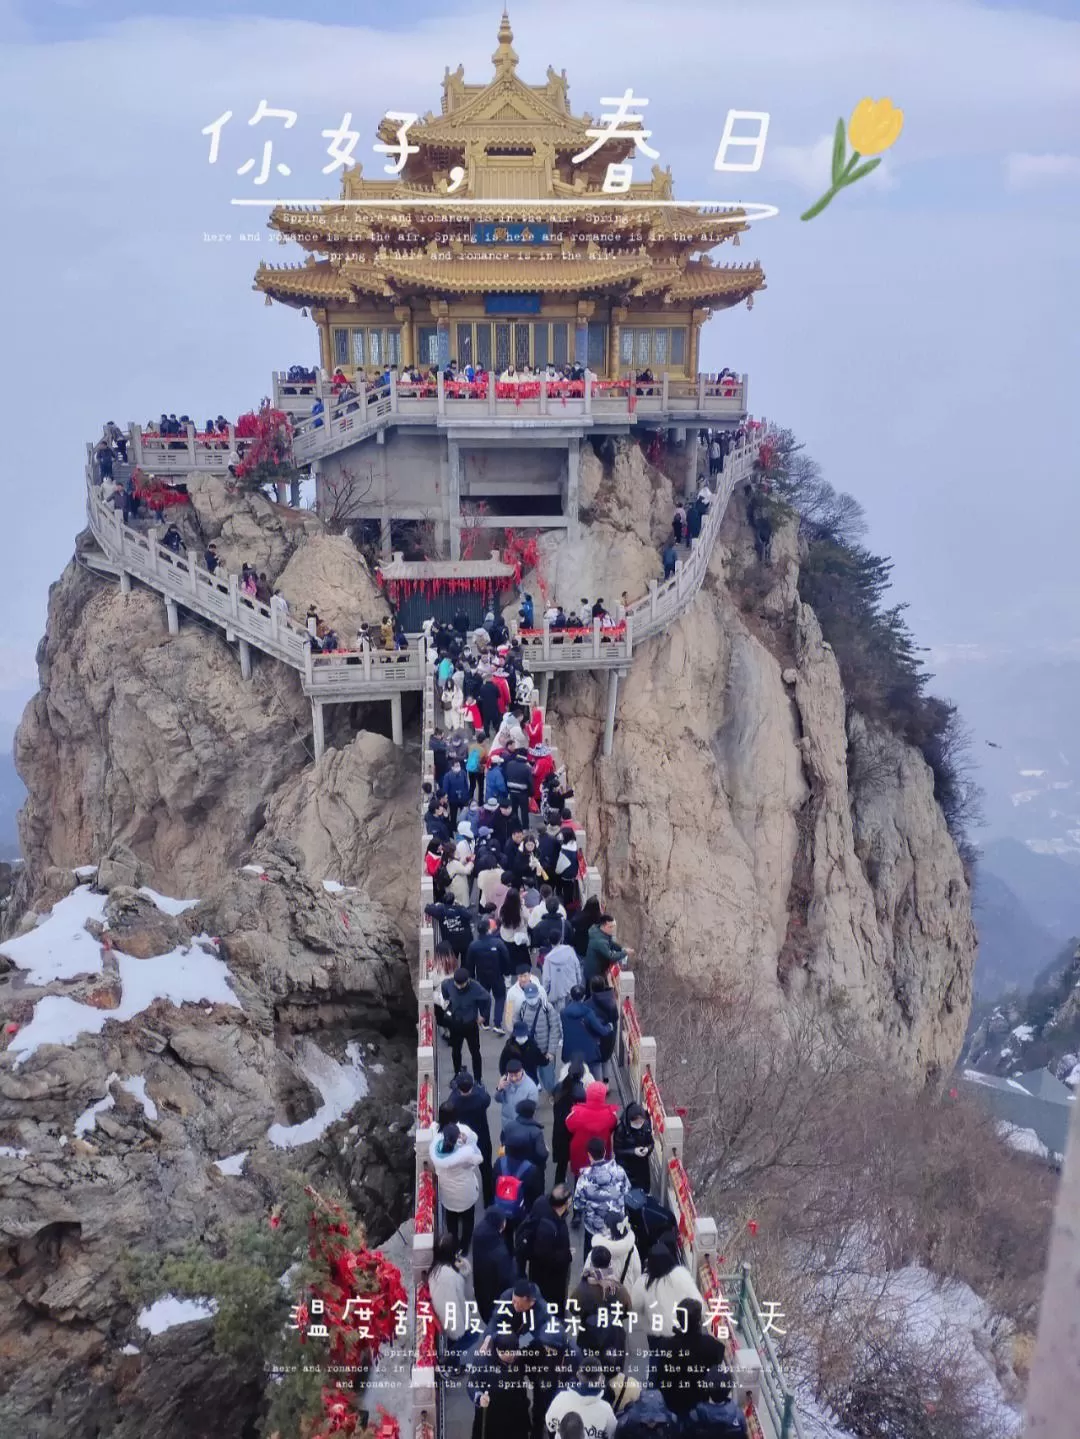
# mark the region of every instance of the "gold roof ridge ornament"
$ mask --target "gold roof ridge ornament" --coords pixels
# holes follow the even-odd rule
[[[498,47],[491,57],[496,71],[497,75],[509,74],[516,70],[519,58],[512,46],[513,34],[507,10],[504,6],[498,33]]]

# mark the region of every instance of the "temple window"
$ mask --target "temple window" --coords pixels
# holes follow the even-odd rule
[[[418,363],[426,367],[438,365],[438,331],[436,326],[423,326],[418,329]]]
[[[633,367],[640,369],[651,367],[668,368],[685,366],[686,350],[686,329],[682,327],[624,327],[620,330],[620,365],[625,368]]]
[[[367,367],[378,368],[393,364],[400,364],[400,329],[396,327],[334,327],[332,331],[333,361],[336,366],[352,365],[358,369]]]
[[[608,327],[606,323],[598,322],[590,322],[588,326],[587,365],[597,374],[606,373],[607,345],[607,335]]]

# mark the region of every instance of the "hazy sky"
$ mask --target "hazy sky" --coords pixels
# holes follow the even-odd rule
[[[705,332],[704,364],[750,371],[752,409],[795,429],[833,481],[864,501],[875,547],[895,557],[895,584],[923,641],[938,646],[1070,643],[1080,627],[1077,359],[1080,234],[1080,0],[1016,6],[967,0],[616,0],[519,0],[510,10],[523,79],[542,82],[547,64],[568,70],[573,108],[599,113],[600,97],[632,89],[650,100],[648,123],[679,195],[772,201],[782,212],[716,258],[763,260],[769,285],[753,309],[718,315]],[[301,259],[300,252],[237,238],[263,217],[228,206],[230,195],[337,195],[320,134],[352,110],[366,173],[379,174],[373,129],[386,109],[437,110],[444,67],[464,62],[470,82],[488,78],[501,5],[453,0],[378,3],[177,0],[157,10],[126,0],[0,0],[0,171],[5,202],[3,392],[8,396],[7,517],[0,533],[0,719],[15,717],[34,681],[33,652],[44,626],[47,589],[69,559],[82,516],[84,446],[106,419],[143,421],[165,410],[201,417],[249,409],[267,389],[271,369],[316,360],[315,326],[249,289],[258,258]],[[808,225],[797,214],[822,191],[831,128],[864,95],[889,96],[906,110],[905,133],[881,170]],[[728,107],[771,111],[770,143],[759,175],[716,175],[711,167]],[[293,175],[261,189],[235,171],[271,135]],[[295,129],[245,124],[260,100],[299,112]],[[200,129],[228,109],[234,112],[214,168]],[[203,232],[233,233],[232,243],[206,243]]]

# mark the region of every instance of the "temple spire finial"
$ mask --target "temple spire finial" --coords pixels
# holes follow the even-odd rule
[[[498,47],[492,56],[492,60],[497,72],[514,71],[518,62],[518,57],[512,48],[513,34],[507,9],[504,7],[498,32]]]

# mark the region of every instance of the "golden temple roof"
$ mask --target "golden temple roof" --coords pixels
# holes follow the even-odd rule
[[[700,262],[688,264],[673,281],[666,297],[671,300],[723,297],[733,296],[743,298],[765,287],[764,274],[759,262],[755,261],[741,266],[715,266]]]
[[[606,257],[565,261],[560,257],[542,258],[531,255],[520,258],[447,260],[425,255],[385,257],[382,266],[389,279],[412,287],[444,292],[565,292],[607,287],[635,280],[649,264],[644,256]]]

